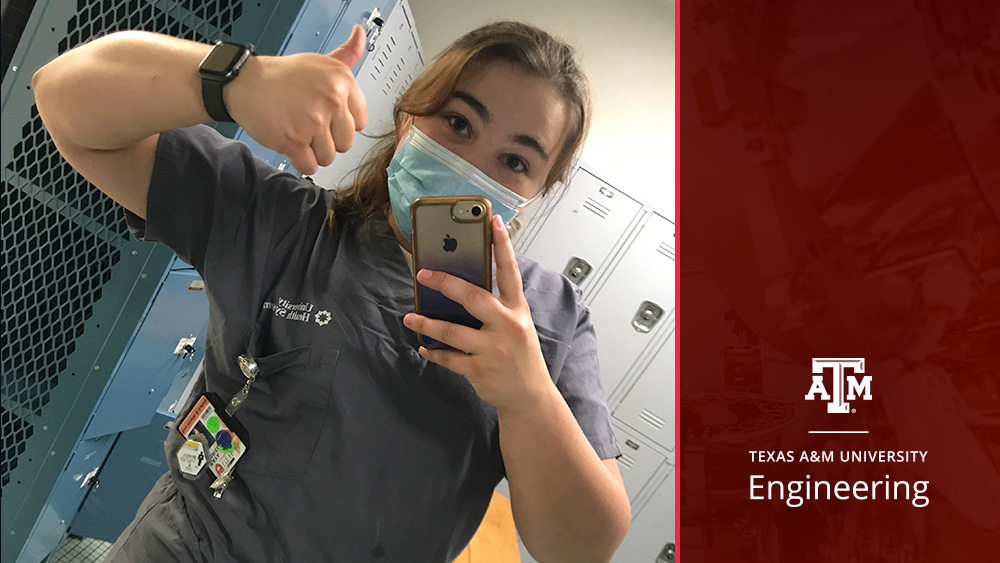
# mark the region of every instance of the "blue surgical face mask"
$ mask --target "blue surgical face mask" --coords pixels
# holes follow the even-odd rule
[[[531,202],[500,184],[472,165],[444,147],[411,125],[409,133],[387,168],[390,203],[400,231],[407,240],[411,240],[410,206],[419,197],[442,196],[484,196],[490,201],[493,214],[501,216],[505,224],[509,224],[520,209]]]

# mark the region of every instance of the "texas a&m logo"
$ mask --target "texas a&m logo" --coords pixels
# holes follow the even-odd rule
[[[856,375],[848,375],[844,373],[845,368],[849,368],[856,374],[864,374],[864,358],[812,358],[812,373],[817,375],[813,375],[811,387],[805,396],[805,400],[814,400],[818,394],[820,400],[829,401],[827,408],[828,413],[846,413],[851,412],[850,405],[847,401],[856,399],[871,400],[871,375],[864,376],[859,380]],[[824,382],[823,371],[829,367],[832,371],[832,394],[828,392]]]

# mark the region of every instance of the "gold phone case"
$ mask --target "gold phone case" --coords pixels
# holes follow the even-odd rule
[[[488,199],[480,196],[419,197],[411,206],[412,250],[414,265],[414,283],[416,311],[423,315],[476,328],[481,327],[481,322],[470,314],[458,303],[433,290],[419,284],[415,277],[416,272],[424,268],[449,273],[492,292],[492,278],[491,207]],[[448,345],[419,334],[421,344],[429,348],[444,348]],[[479,215],[474,214],[477,206],[480,210]]]

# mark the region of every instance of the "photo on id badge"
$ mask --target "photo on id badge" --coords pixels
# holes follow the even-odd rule
[[[411,207],[412,241],[414,273],[415,309],[418,314],[478,329],[482,324],[461,305],[435,290],[426,287],[417,282],[415,275],[420,269],[443,271],[492,292],[492,271],[491,206],[489,200],[480,196],[443,196],[417,198]],[[448,348],[446,344],[419,334],[420,343],[428,348]]]

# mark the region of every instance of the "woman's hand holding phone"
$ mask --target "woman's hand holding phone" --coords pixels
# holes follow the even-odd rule
[[[482,288],[448,273],[422,270],[417,273],[417,282],[441,293],[460,304],[484,325],[476,329],[411,313],[404,316],[404,324],[414,331],[449,345],[455,350],[420,348],[419,352],[425,358],[466,377],[481,398],[501,411],[509,411],[535,404],[533,399],[551,391],[553,384],[549,376],[528,305],[524,297],[520,272],[508,234],[499,215],[492,218],[492,236],[499,298]]]

